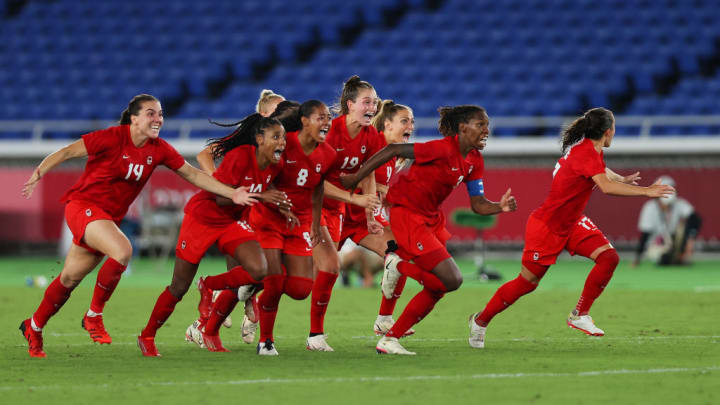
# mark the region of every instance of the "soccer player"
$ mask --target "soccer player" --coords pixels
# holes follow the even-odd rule
[[[483,180],[484,162],[480,152],[487,144],[489,119],[483,107],[471,105],[440,108],[439,130],[445,138],[424,143],[388,145],[367,161],[359,171],[341,179],[343,185],[351,189],[356,186],[359,180],[395,156],[415,160],[407,174],[399,176],[398,181],[388,190],[387,201],[391,204],[390,221],[399,249],[387,254],[382,286],[383,293],[386,298],[391,299],[401,275],[410,277],[423,284],[423,289],[410,301],[397,321],[377,344],[377,353],[412,355],[416,354],[405,349],[398,341],[411,327],[425,317],[445,294],[460,287],[462,280],[461,272],[444,245],[451,234],[445,229],[445,218],[439,206],[457,186],[464,182],[468,190],[473,211],[481,215],[490,215],[517,210],[517,204],[509,188],[498,203],[485,199]]]
[[[74,288],[97,266],[104,256],[108,257],[98,274],[90,309],[82,321],[82,327],[87,330],[94,341],[109,344],[112,340],[105,329],[102,315],[104,306],[114,291],[131,257],[132,249],[129,241],[118,227],[129,206],[140,192],[157,166],[164,165],[173,170],[189,182],[211,193],[232,199],[237,204],[247,204],[252,196],[243,189],[234,190],[190,165],[165,141],[158,137],[163,123],[163,114],[160,102],[151,95],[141,94],[134,97],[121,115],[120,125],[86,134],[80,139],[51,154],[42,161],[25,184],[22,193],[26,198],[30,198],[40,179],[57,165],[69,159],[88,156],[88,160],[82,176],[61,199],[66,203],[65,214],[68,225],[73,235],[73,242],[67,254],[61,274],[53,280],[46,290],[42,301],[33,316],[20,324],[20,329],[28,343],[30,357],[46,357],[43,347],[42,329],[50,318],[64,305]]]
[[[209,247],[216,243],[224,254],[232,255],[240,265],[222,274],[201,278],[199,282],[201,297],[199,308],[203,319],[209,318],[212,290],[235,289],[243,285],[260,283],[267,273],[267,262],[253,230],[247,221],[248,206],[229,206],[225,200],[202,191],[193,196],[187,204],[176,247],[176,260],[172,282],[159,296],[148,322],[136,341],[144,356],[159,356],[154,340],[157,331],[171,315],[175,306],[187,291],[196,273],[200,261]],[[213,149],[216,157],[223,157],[223,161],[213,175],[220,182],[249,188],[252,196],[249,205],[259,200],[286,209],[291,206],[284,192],[267,188],[282,167],[282,153],[285,147],[285,132],[280,122],[272,118],[266,118],[256,113],[245,118],[231,135],[214,140]],[[202,332],[205,345],[212,351],[226,351],[217,334],[211,335]]]
[[[338,108],[341,115],[333,120],[326,143],[335,149],[338,170],[329,171],[325,185],[325,196],[322,215],[327,227],[321,227],[321,237],[313,252],[314,271],[316,275],[312,289],[311,306],[311,323],[309,336],[306,342],[307,349],[317,351],[334,351],[328,344],[324,332],[324,320],[330,299],[332,290],[340,270],[338,250],[340,241],[352,235],[343,232],[343,222],[346,212],[346,202],[357,204],[365,208],[366,227],[369,234],[382,234],[382,225],[375,220],[373,213],[375,208],[379,208],[379,201],[377,197],[374,176],[370,176],[363,183],[363,194],[350,194],[342,188],[339,179],[340,174],[354,173],[369,157],[381,148],[383,140],[371,124],[371,120],[377,111],[378,99],[373,85],[353,75],[344,83]]]
[[[530,214],[527,222],[521,272],[517,278],[506,283],[498,289],[482,312],[471,315],[469,322],[470,330],[469,345],[474,348],[483,348],[487,326],[493,317],[511,305],[522,296],[535,290],[540,280],[564,248],[572,255],[578,254],[594,261],[595,265],[590,272],[576,307],[567,318],[567,325],[592,336],[603,336],[604,332],[595,325],[589,313],[592,304],[600,295],[610,280],[619,261],[618,254],[604,235],[583,212],[593,190],[597,186],[603,193],[613,195],[659,197],[671,195],[674,191],[673,187],[657,182],[648,187],[636,186],[640,173],[622,177],[605,166],[603,150],[611,145],[615,132],[615,121],[612,112],[603,108],[593,108],[573,122],[564,132],[562,138],[562,151],[564,155],[555,166],[550,191],[544,203]]]

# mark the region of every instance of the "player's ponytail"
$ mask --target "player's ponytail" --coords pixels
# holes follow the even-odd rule
[[[581,117],[572,122],[563,132],[562,137],[562,153],[565,154],[569,148],[576,144],[585,138],[597,140],[601,138],[608,129],[612,127],[614,120],[612,112],[604,108],[594,108],[589,110]]]
[[[273,100],[278,99],[281,101],[286,100],[283,96],[276,93],[272,90],[267,89],[263,89],[260,94],[260,96],[256,105],[256,112],[261,114],[264,116],[267,111],[267,107],[269,103]]]
[[[338,104],[333,106],[333,112],[343,115],[348,114],[349,110],[347,103],[349,101],[356,101],[358,94],[361,89],[375,89],[369,82],[361,80],[356,74],[344,82],[342,92]]]
[[[142,103],[148,101],[154,101],[159,102],[159,100],[152,95],[144,94],[140,94],[133,97],[129,103],[127,108],[122,111],[121,116],[119,122],[120,125],[129,125],[132,123],[131,118],[132,115],[138,116]]]
[[[459,133],[459,123],[467,123],[479,114],[482,115],[487,115],[486,110],[482,107],[474,105],[460,105],[462,106],[450,107],[440,107],[438,110],[440,117],[438,129],[443,136],[453,136]]]
[[[256,135],[263,134],[265,129],[274,126],[282,124],[276,119],[263,117],[260,113],[255,113],[234,124],[223,124],[212,121],[209,121],[216,125],[225,127],[237,125],[237,128],[230,134],[224,137],[210,139],[208,143],[212,148],[213,158],[217,159],[222,157],[227,153],[236,147],[242,145],[252,145],[257,146]]]

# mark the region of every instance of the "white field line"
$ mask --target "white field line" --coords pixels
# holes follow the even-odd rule
[[[530,342],[534,341],[553,342],[577,342],[590,340],[593,341],[603,341],[607,340],[628,342],[650,340],[648,341],[661,340],[683,340],[706,339],[719,339],[720,335],[709,335],[707,336],[629,336],[610,337],[606,336],[600,337],[584,336],[580,337],[568,338],[542,337],[504,338],[494,339],[496,338],[488,338],[487,341],[498,342]],[[452,342],[467,341],[467,338],[426,338],[406,337],[402,341],[414,342]],[[378,340],[379,337],[367,335],[368,336],[353,336],[352,339],[365,340]]]
[[[683,373],[708,373],[720,370],[720,366],[707,366],[709,367],[685,368],[619,369],[615,370],[601,370],[564,373],[496,373],[457,375],[432,375],[398,376],[346,377],[294,378],[274,378],[218,381],[191,381],[179,382],[175,381],[134,383],[102,384],[91,384],[73,385],[72,389],[83,389],[110,388],[122,386],[140,387],[147,386],[218,386],[229,385],[282,384],[316,384],[339,383],[390,382],[431,381],[452,381],[475,380],[506,379],[564,378],[591,377],[614,375],[633,375]],[[21,390],[44,390],[67,389],[69,386],[59,385],[43,385],[39,386],[0,386],[0,391]]]
[[[717,292],[720,291],[720,285],[711,285],[709,286],[698,286],[694,288],[694,292],[697,293],[713,292]]]

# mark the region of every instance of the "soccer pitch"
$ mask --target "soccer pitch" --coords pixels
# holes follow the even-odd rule
[[[418,356],[377,356],[372,328],[380,300],[379,289],[345,288],[336,284],[325,325],[334,353],[309,352],[304,347],[309,325],[309,300],[298,302],[283,296],[277,318],[275,336],[279,356],[268,358],[255,355],[255,345],[245,345],[240,338],[241,305],[233,315],[234,327],[221,330],[221,336],[230,353],[211,353],[184,341],[185,328],[197,317],[198,292],[192,288],[155,340],[162,358],[143,358],[134,340],[147,320],[156,298],[171,278],[171,265],[161,266],[147,259],[133,262],[131,275],[124,277],[105,311],[105,324],[114,341],[111,345],[94,345],[79,323],[89,304],[96,273],[92,272],[44,330],[47,359],[29,359],[26,343],[17,328],[21,320],[31,315],[41,300],[43,289],[24,286],[25,276],[57,274],[62,265],[54,259],[17,259],[0,260],[0,292],[3,351],[0,372],[0,395],[5,403],[115,403],[162,404],[223,402],[263,404],[434,403],[456,401],[491,404],[648,403],[720,404],[720,265],[716,262],[700,262],[691,267],[657,268],[649,264],[633,269],[623,260],[603,296],[597,300],[591,315],[607,335],[600,338],[588,337],[565,326],[565,318],[576,303],[591,261],[564,261],[552,267],[535,292],[523,298],[493,321],[488,330],[485,350],[472,349],[467,345],[469,313],[480,311],[500,284],[477,281],[470,261],[459,261],[467,277],[459,291],[448,294],[402,343]],[[518,275],[519,261],[491,261],[506,279]],[[215,274],[224,268],[224,260],[208,259],[202,262],[199,274]],[[395,312],[395,318],[419,287],[410,280]]]

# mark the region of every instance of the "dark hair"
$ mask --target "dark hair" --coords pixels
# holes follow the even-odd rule
[[[596,140],[602,138],[603,134],[613,125],[614,119],[612,112],[604,108],[594,108],[589,110],[581,117],[572,122],[562,133],[562,153],[565,154],[570,147],[585,138]]]
[[[212,146],[213,159],[218,159],[236,147],[242,145],[252,145],[257,146],[256,137],[257,134],[264,134],[265,129],[282,124],[275,118],[264,117],[258,113],[254,113],[237,123],[231,124],[223,124],[212,121],[209,122],[219,126],[228,127],[237,125],[237,128],[230,134],[221,138],[214,138],[209,140],[208,144]]]
[[[453,136],[459,132],[459,123],[467,123],[479,114],[487,115],[486,110],[482,107],[474,105],[460,105],[462,106],[448,107],[440,107],[438,110],[440,117],[438,131],[445,136]]]
[[[413,111],[408,106],[400,104],[396,104],[393,100],[384,100],[379,103],[378,109],[378,113],[372,119],[371,123],[379,132],[384,131],[385,127],[385,121],[390,120],[392,121],[395,115],[401,110]]]
[[[301,124],[298,123],[299,119],[297,113],[300,106],[299,102],[288,100],[284,100],[278,104],[274,112],[269,116],[278,120],[283,126],[287,132],[292,132],[300,130]]]
[[[375,89],[369,82],[361,80],[356,74],[344,82],[342,91],[339,102],[333,107],[333,111],[342,115],[348,114],[349,110],[347,104],[349,100],[355,101],[359,93],[360,89]]]
[[[122,112],[119,122],[120,125],[127,125],[131,124],[131,115],[138,116],[142,103],[148,101],[154,101],[159,102],[159,100],[152,95],[144,94],[140,94],[133,97],[129,103],[127,108]]]

